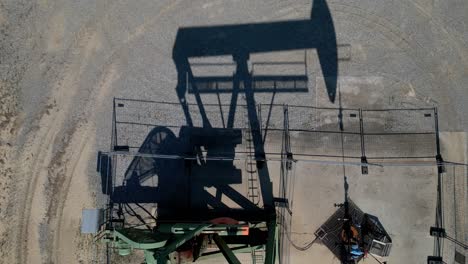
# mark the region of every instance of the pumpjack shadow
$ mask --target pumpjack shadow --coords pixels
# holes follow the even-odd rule
[[[178,74],[176,90],[179,101],[174,103],[114,98],[112,142],[111,152],[99,154],[98,171],[101,172],[103,191],[109,198],[104,221],[99,230],[92,216],[82,220],[97,234],[96,239],[107,243],[108,262],[115,251],[122,256],[130,254],[134,250],[143,250],[146,263],[192,262],[221,255],[230,263],[240,263],[235,253],[251,253],[253,263],[289,263],[290,229],[292,214],[291,186],[294,182],[293,168],[301,158],[312,157],[341,158],[344,166],[346,160],[357,160],[363,174],[369,174],[370,160],[399,159],[435,159],[442,165],[438,135],[438,117],[436,108],[405,109],[355,109],[342,107],[342,98],[337,90],[338,66],[336,35],[330,11],[325,0],[313,0],[311,19],[247,24],[179,28],[171,54]],[[392,241],[377,217],[362,212],[348,197],[347,173],[343,169],[345,199],[339,209],[315,232],[316,240],[299,250],[310,247],[315,241],[320,241],[343,263],[353,263],[360,260],[366,252],[388,257]],[[293,93],[308,92],[307,85],[296,85],[308,81],[307,71],[297,75],[259,75],[254,72],[252,58],[258,53],[263,53],[316,48],[330,102],[338,101],[337,109],[308,106],[274,105],[273,100],[275,93]],[[228,76],[196,76],[191,59],[217,56],[232,57],[235,72]],[[399,135],[407,139],[401,142],[420,143],[420,151],[415,152],[412,145],[407,151],[392,146],[382,156],[388,134],[393,139]],[[206,103],[205,93],[219,94],[231,93],[230,105]],[[274,93],[266,114],[268,120],[261,120],[265,109],[256,103],[256,93]],[[257,84],[266,81],[288,83],[287,87],[268,89]],[[267,138],[281,141],[281,152],[270,153]],[[279,194],[275,198],[271,176],[273,171],[279,174]],[[289,115],[310,118],[290,126]],[[282,115],[270,130],[269,123],[272,112]],[[405,120],[418,118],[417,128],[406,126]],[[380,128],[381,120],[389,120],[390,131]],[[280,166],[271,164],[269,156],[280,157]],[[296,142],[291,142],[292,133],[305,136]],[[213,118],[214,108],[219,110],[221,118]],[[323,117],[334,122],[321,122],[314,117]],[[249,189],[246,196],[239,187],[244,185]],[[437,210],[441,216],[440,195]],[[436,225],[440,230],[442,225],[439,219]],[[439,178],[443,169],[439,165]],[[241,96],[245,103],[238,103]]]
[[[256,78],[249,69],[248,64],[251,54],[280,51],[316,49],[319,58],[329,100],[334,103],[336,95],[338,64],[336,35],[330,11],[325,0],[314,0],[310,19],[247,24],[210,26],[204,27],[185,27],[178,30],[172,54],[178,77],[176,90],[186,123],[178,129],[178,136],[168,127],[157,125],[153,127],[137,151],[138,155],[129,162],[123,177],[123,184],[119,186],[107,179],[102,183],[115,186],[109,191],[110,199],[107,215],[108,223],[103,236],[109,237],[122,255],[129,254],[129,248],[144,250],[146,263],[166,263],[175,257],[180,261],[193,261],[221,254],[231,263],[240,263],[233,252],[252,252],[254,261],[260,261],[255,252],[262,251],[262,262],[269,264],[275,263],[278,238],[275,202],[277,198],[273,197],[273,188],[262,137],[262,126],[258,114],[255,93],[261,91],[252,86]],[[225,126],[217,127],[209,117],[201,97],[202,92],[198,86],[199,82],[193,74],[189,59],[196,57],[225,56],[232,56],[235,66],[235,73],[227,80],[232,81],[232,97]],[[259,184],[262,203],[253,202],[230,185],[242,182],[242,173],[234,164],[235,148],[242,143],[246,130],[253,147],[251,156]],[[238,97],[242,92],[245,97],[248,126],[241,128],[235,126]],[[137,217],[145,228],[141,229],[128,228],[125,223],[124,214]],[[186,97],[188,92],[194,95],[201,125],[194,121],[193,110]],[[293,81],[304,81],[305,76],[273,76],[272,80]],[[218,251],[205,252],[207,241],[214,241],[218,247]],[[147,186],[142,183],[157,174],[157,186]],[[222,195],[233,201],[241,208],[232,208],[221,200]],[[157,203],[157,213],[151,213],[145,204]],[[148,224],[140,214],[144,214],[154,219],[155,225]],[[129,150],[123,146],[113,145],[114,150]],[[217,190],[214,196],[205,190],[213,187]],[[218,77],[207,77],[205,81],[216,81]],[[104,163],[116,169],[110,159]],[[112,173],[105,173],[106,177],[112,177]]]

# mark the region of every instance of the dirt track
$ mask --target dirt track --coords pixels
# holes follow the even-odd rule
[[[110,109],[111,97],[118,96],[176,101],[174,89],[177,79],[170,55],[174,36],[179,25],[237,23],[308,17],[311,1],[300,1],[290,7],[280,0],[268,6],[259,1],[249,6],[238,2],[208,1],[157,1],[121,2],[105,1],[60,1],[42,0],[32,3],[25,1],[0,1],[1,44],[0,132],[0,258],[3,263],[89,263],[94,253],[90,240],[79,235],[79,220],[82,208],[95,206],[98,197],[94,167],[96,149],[107,148],[109,143]],[[384,76],[384,90],[378,92],[389,102],[395,97],[416,96],[420,102],[439,105],[443,118],[443,130],[467,131],[468,117],[458,114],[468,111],[468,94],[466,86],[468,75],[468,22],[466,16],[468,5],[462,1],[436,4],[421,0],[411,5],[402,3],[385,6],[385,1],[362,1],[353,5],[330,1],[341,43],[352,43],[355,61],[342,67],[343,75],[372,76]],[[429,22],[429,28],[417,28]]]

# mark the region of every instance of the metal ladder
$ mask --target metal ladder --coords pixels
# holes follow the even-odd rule
[[[250,122],[247,116],[246,127],[249,129],[244,130],[244,136],[246,143],[247,157],[245,166],[246,170],[249,175],[248,180],[248,196],[251,202],[258,205],[260,201],[259,196],[258,182],[256,162],[255,155],[255,150],[251,131]],[[247,114],[247,108],[246,111]]]
[[[252,249],[251,252],[252,260],[252,264],[257,264],[264,263],[264,255],[265,251],[262,247],[262,249]]]

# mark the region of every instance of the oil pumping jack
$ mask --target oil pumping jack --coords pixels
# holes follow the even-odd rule
[[[206,201],[199,207],[191,199],[200,202],[191,185],[192,175],[184,175],[197,172],[209,181],[220,180],[220,172],[215,173],[204,164],[198,164],[192,160],[183,160],[184,168],[177,184],[191,191],[181,192],[171,191],[175,176],[161,177],[157,190],[161,191],[159,195],[176,193],[175,197],[164,197],[169,203],[158,202],[158,215],[153,217],[156,224],[146,230],[127,228],[122,224],[117,225],[111,213],[109,223],[99,237],[119,250],[119,254],[126,255],[135,249],[144,250],[145,263],[151,264],[168,263],[175,252],[185,260],[191,262],[201,258],[221,254],[231,263],[240,263],[233,252],[261,248],[265,251],[263,262],[267,264],[275,263],[278,236],[275,203],[262,137],[261,127],[254,95],[255,89],[252,85],[253,76],[248,67],[250,55],[256,53],[297,50],[316,49],[318,54],[328,96],[331,102],[335,101],[337,83],[338,65],[336,37],[333,21],[326,0],[314,0],[310,19],[259,23],[179,28],[173,48],[172,56],[177,72],[177,83],[176,92],[187,123],[180,128],[178,137],[168,132],[162,131],[178,144],[188,142],[190,146],[184,146],[184,154],[190,155],[202,153],[202,149],[215,152],[219,149],[233,153],[234,146],[240,143],[240,130],[234,127],[234,121],[239,93],[242,91],[245,95],[248,122],[253,144],[253,149],[261,195],[262,205],[257,207],[227,185],[220,186],[209,184],[219,188],[220,193],[245,205],[240,209],[232,209],[218,201],[219,208],[206,207]],[[220,128],[213,126],[206,113],[189,59],[210,56],[232,56],[236,68],[232,78],[233,89],[226,127]],[[195,124],[186,95],[189,91],[193,92],[202,122],[201,128]],[[131,163],[136,169],[148,164],[160,164],[161,158],[137,157]],[[204,246],[207,238],[213,238],[220,251],[205,253]],[[111,212],[115,206],[123,204],[128,207],[132,200],[118,201],[115,194],[109,206]],[[209,163],[219,167],[234,167],[228,159]],[[153,144],[160,133],[151,131],[144,143]],[[138,183],[141,177],[134,171],[139,171],[130,166],[127,174]],[[127,199],[137,195],[123,185]],[[176,209],[171,205],[178,199],[182,201]],[[197,191],[204,194],[204,187],[197,185]],[[141,147],[138,153],[145,154],[145,146]],[[219,141],[223,146],[214,146]],[[177,144],[166,144],[172,147]]]

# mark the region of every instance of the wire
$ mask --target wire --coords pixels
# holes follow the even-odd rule
[[[124,208],[125,212],[129,215],[133,217],[137,217],[136,216],[134,213],[130,212],[129,212],[127,208],[128,204],[125,203],[123,208]]]
[[[311,159],[305,159],[297,158],[297,154],[292,161],[297,162],[317,163],[318,164],[344,166],[342,165],[357,166],[365,166],[388,167],[412,167],[416,166],[420,167],[449,166],[461,166],[468,167],[468,164],[447,161],[439,162],[432,161],[406,162],[384,162],[376,163],[348,162],[327,160]],[[108,152],[103,152],[103,154],[114,156],[122,155],[123,156],[134,156],[155,158],[164,159],[196,160],[198,158],[194,156],[173,155],[161,154],[156,154],[133,152],[112,151]],[[204,159],[207,161],[223,161],[248,160],[248,156],[224,157],[211,156]],[[269,157],[271,158],[257,158],[252,159],[256,161],[271,161],[275,162],[288,161],[291,159]],[[414,157],[402,157],[397,159],[407,160]],[[381,161],[388,158],[382,157]],[[368,157],[368,159],[372,159],[372,157]],[[338,157],[342,159],[342,156]]]
[[[131,208],[129,204],[125,204],[125,206],[126,206],[133,212],[133,216],[131,213],[130,215],[135,217],[145,225],[146,225],[146,226],[149,230],[153,230],[152,229],[144,220],[140,215],[136,213],[132,207]],[[127,213],[129,213],[128,210]]]
[[[138,203],[135,203],[135,204],[149,215],[153,220],[157,221],[157,219],[145,208]]]
[[[305,251],[311,248],[314,243],[315,243],[318,238],[316,237],[315,239],[308,243],[304,246],[302,246],[302,247],[295,244],[291,239],[287,233],[287,237],[292,246],[296,249],[300,251]]]
[[[143,224],[136,224],[127,226],[125,229],[134,228],[140,227],[142,226],[146,226],[151,224],[155,224],[158,222],[154,221],[148,221],[150,222],[146,222]]]
[[[468,250],[468,245],[452,237],[446,235],[445,238],[450,241],[466,250],[467,248]]]
[[[318,237],[316,237],[311,241],[302,246],[297,245],[292,239],[290,236],[289,231],[286,225],[283,224],[284,220],[284,216],[279,212],[277,211],[278,214],[283,221],[280,222],[280,224],[284,227],[286,235],[287,238],[290,244],[297,250],[301,251],[305,251],[311,248],[312,245],[317,241]]]

